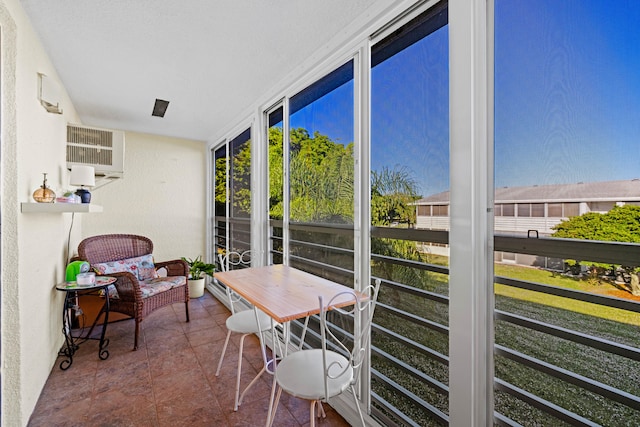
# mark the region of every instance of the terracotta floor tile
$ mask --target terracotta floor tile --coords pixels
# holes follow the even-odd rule
[[[215,377],[215,373],[219,359],[218,358],[219,353],[217,353],[222,344],[219,341],[214,343],[208,343],[194,347],[193,348],[194,354],[196,355],[204,376],[211,382],[216,381]]]
[[[190,320],[193,320],[203,318],[210,318],[210,314],[207,310],[207,307],[202,304],[201,302],[196,299],[191,299],[190,304],[189,310],[190,316]]]
[[[96,378],[94,392],[97,395],[108,397],[111,392],[115,393],[126,389],[127,395],[132,397],[145,396],[150,396],[149,392],[152,386],[152,382],[149,371],[148,363],[138,363],[140,364],[122,367],[122,375],[118,372],[114,374],[100,370]]]
[[[156,311],[141,323],[138,350],[133,352],[135,322],[131,319],[110,323],[107,329],[109,358],[101,361],[98,356],[98,341],[90,340],[81,344],[73,358],[73,364],[64,372],[59,367],[62,357],[57,359],[29,421],[28,427],[78,427],[99,426],[120,427],[241,426],[263,426],[266,420],[273,376],[265,373],[251,389],[237,412],[233,411],[239,339],[240,334],[232,334],[220,376],[216,378],[215,373],[227,331],[225,323],[230,311],[206,291],[204,296],[190,301],[190,322],[185,322],[184,304],[175,304]],[[308,403],[283,394],[274,425],[280,427],[300,427],[309,423]],[[262,356],[258,338],[249,335],[245,340],[241,388],[246,387],[262,367]],[[318,426],[347,426],[344,420],[326,405],[327,418],[318,420]]]
[[[189,342],[185,334],[183,333],[179,335],[170,334],[163,339],[159,336],[157,336],[153,339],[149,339],[146,346],[146,349],[150,358],[154,358],[165,357],[176,351],[190,347]]]
[[[181,347],[183,348],[178,348],[174,351],[167,351],[160,355],[149,356],[149,366],[152,377],[156,377],[176,372],[185,368],[190,370],[195,367],[199,368],[199,362],[193,350],[189,347]]]
[[[170,427],[178,425],[197,426],[222,426],[227,424],[227,418],[221,409],[212,393],[199,393],[188,398],[182,398],[161,403],[157,405],[160,425]]]

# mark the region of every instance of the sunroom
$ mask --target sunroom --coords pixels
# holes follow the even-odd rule
[[[640,416],[640,298],[632,292],[640,264],[640,194],[611,194],[603,199],[613,208],[596,219],[615,223],[586,225],[603,233],[561,234],[540,236],[533,220],[526,235],[495,233],[495,188],[595,182],[634,181],[640,178],[637,160],[640,105],[640,29],[640,8],[632,3],[571,2],[404,0],[332,5],[354,19],[305,56],[279,51],[277,39],[271,40],[274,56],[300,59],[269,85],[247,96],[243,80],[224,82],[238,92],[238,100],[225,97],[224,114],[198,132],[178,134],[172,124],[152,128],[148,123],[137,125],[118,110],[92,109],[91,101],[74,101],[74,82],[63,80],[70,57],[42,42],[69,95],[73,113],[63,113],[64,120],[124,130],[131,145],[133,173],[94,192],[105,212],[81,217],[79,227],[68,217],[43,222],[6,209],[10,201],[22,202],[31,178],[47,163],[40,158],[31,166],[24,150],[36,149],[39,144],[3,137],[3,172],[8,148],[17,147],[19,191],[3,194],[3,219],[19,223],[7,246],[3,230],[2,272],[18,279],[3,295],[3,356],[19,373],[3,371],[3,411],[7,425],[25,425],[59,348],[59,297],[41,284],[37,303],[46,308],[52,327],[38,334],[52,355],[30,356],[38,346],[4,330],[27,332],[24,296],[30,257],[43,256],[32,240],[48,226],[63,229],[46,248],[59,251],[92,234],[143,229],[157,237],[168,255],[204,255],[211,263],[227,252],[251,250],[253,267],[282,263],[360,290],[377,278],[382,284],[371,333],[368,367],[357,381],[369,425],[636,425]],[[34,10],[36,1],[5,1],[2,51],[22,46],[10,37],[17,35],[40,47],[36,36],[23,34],[30,19],[43,40],[48,22]],[[186,196],[197,199],[191,212],[168,218],[146,209],[151,199],[168,199],[185,187]],[[428,214],[447,219],[428,228],[418,226],[416,201],[448,190],[449,202]],[[354,425],[360,423],[351,396],[330,401],[337,412]],[[66,256],[56,256],[36,278],[43,283],[59,280]],[[147,176],[137,168],[152,168],[153,160],[166,170],[197,164],[196,172]],[[66,124],[47,113],[45,118],[29,118],[56,133]],[[258,69],[262,64],[250,60],[254,48],[248,36],[240,64]],[[211,280],[206,289],[221,301],[226,298],[223,284]],[[34,69],[18,50],[16,72]],[[138,204],[128,204],[122,194],[130,189],[142,197]],[[62,147],[45,149],[64,167]],[[16,301],[22,315],[5,314],[9,303]],[[25,76],[14,90],[21,96],[31,80]],[[24,130],[20,111],[15,111],[14,130]],[[526,266],[508,261],[520,257],[536,260]],[[580,215],[563,215],[568,230]],[[20,267],[7,265],[15,247]],[[249,5],[237,6],[257,25]],[[20,403],[16,409],[7,401],[15,392]],[[290,2],[275,7],[315,8]],[[37,372],[26,374],[27,364],[38,364]],[[549,193],[542,206],[558,204]],[[243,38],[241,24],[231,37]],[[197,128],[199,115],[187,125]],[[64,186],[65,170],[56,179]],[[171,102],[164,120],[171,119]]]

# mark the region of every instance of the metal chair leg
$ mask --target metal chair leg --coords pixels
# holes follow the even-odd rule
[[[273,389],[274,391],[276,386],[275,384],[275,380],[274,378],[274,383],[272,391],[272,405],[270,408],[269,414],[270,416],[268,417],[266,426],[268,427],[272,427],[275,417],[280,397],[282,392],[282,388],[278,388],[278,391],[275,398],[275,402],[273,399]]]
[[[239,402],[240,386],[242,359],[243,352],[244,340],[247,335],[243,334],[240,340],[239,352],[238,359],[237,374],[236,385],[235,396],[234,411],[238,411]]]
[[[215,377],[219,376],[219,375],[223,361],[226,351],[230,339],[231,333],[230,329],[226,336],[225,342],[222,351],[219,362],[216,372]]]
[[[326,414],[324,410],[323,405],[321,400],[317,400],[319,401],[316,401],[318,408],[318,418],[323,417],[321,418],[326,418]]]
[[[263,367],[253,379],[247,386],[242,393],[239,398],[238,405],[239,407],[241,405],[244,398],[248,390],[259,380],[262,375],[266,370],[266,366],[263,366]]]
[[[311,401],[310,404],[310,427],[315,427],[315,411],[316,401]]]

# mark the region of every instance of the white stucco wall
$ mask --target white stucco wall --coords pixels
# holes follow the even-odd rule
[[[126,145],[125,178],[93,192],[93,202],[104,206],[104,214],[75,214],[70,243],[68,239],[71,223],[71,213],[20,213],[20,203],[32,201],[31,194],[42,182],[42,173],[47,171],[49,187],[59,192],[69,187],[65,158],[66,123],[81,123],[57,75],[18,0],[0,0],[0,22],[2,59],[1,92],[1,169],[2,187],[1,210],[2,217],[1,296],[1,366],[2,426],[25,426],[51,370],[63,341],[61,320],[62,294],[54,289],[55,284],[64,280],[68,244],[73,252],[82,237],[100,233],[122,232],[147,235],[154,241],[156,260],[204,254],[205,236],[205,145],[200,142],[128,133]],[[38,73],[43,73],[60,85],[64,114],[47,113],[38,100]]]
[[[0,17],[2,60],[2,140],[2,202],[2,301],[2,331],[1,335],[2,383],[2,424],[9,426],[25,426],[62,345],[61,318],[62,295],[54,289],[55,284],[64,279],[67,239],[70,223],[70,214],[20,214],[20,203],[32,201],[31,194],[42,182],[42,172],[48,172],[48,183],[54,191],[61,189],[69,179],[65,165],[65,129],[67,121],[78,121],[77,116],[62,86],[60,102],[65,113],[61,115],[49,113],[38,102],[38,73],[43,73],[56,83],[61,84],[55,71],[17,0],[0,0]],[[71,239],[76,239],[81,226],[77,224]]]
[[[206,213],[206,147],[203,142],[136,133],[125,132],[125,168],[124,177],[92,191],[92,202],[103,206],[103,213],[85,215],[83,219],[83,237],[111,233],[139,234],[150,238],[154,244],[154,258],[159,261],[179,258],[183,256],[190,258],[205,253],[206,229],[205,217]]]

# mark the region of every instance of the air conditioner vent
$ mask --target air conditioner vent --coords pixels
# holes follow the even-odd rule
[[[113,131],[110,131],[92,128],[81,127],[72,125],[67,126],[67,143],[93,145],[103,147],[113,147]]]
[[[68,168],[75,164],[94,166],[97,175],[112,176],[122,176],[124,169],[124,132],[76,125],[68,124],[67,129],[67,142],[66,159]]]
[[[85,147],[68,144],[67,147],[67,161],[77,163],[94,165],[94,167],[98,165],[111,167],[113,163],[113,155],[112,150],[105,149],[98,147],[99,148]]]

